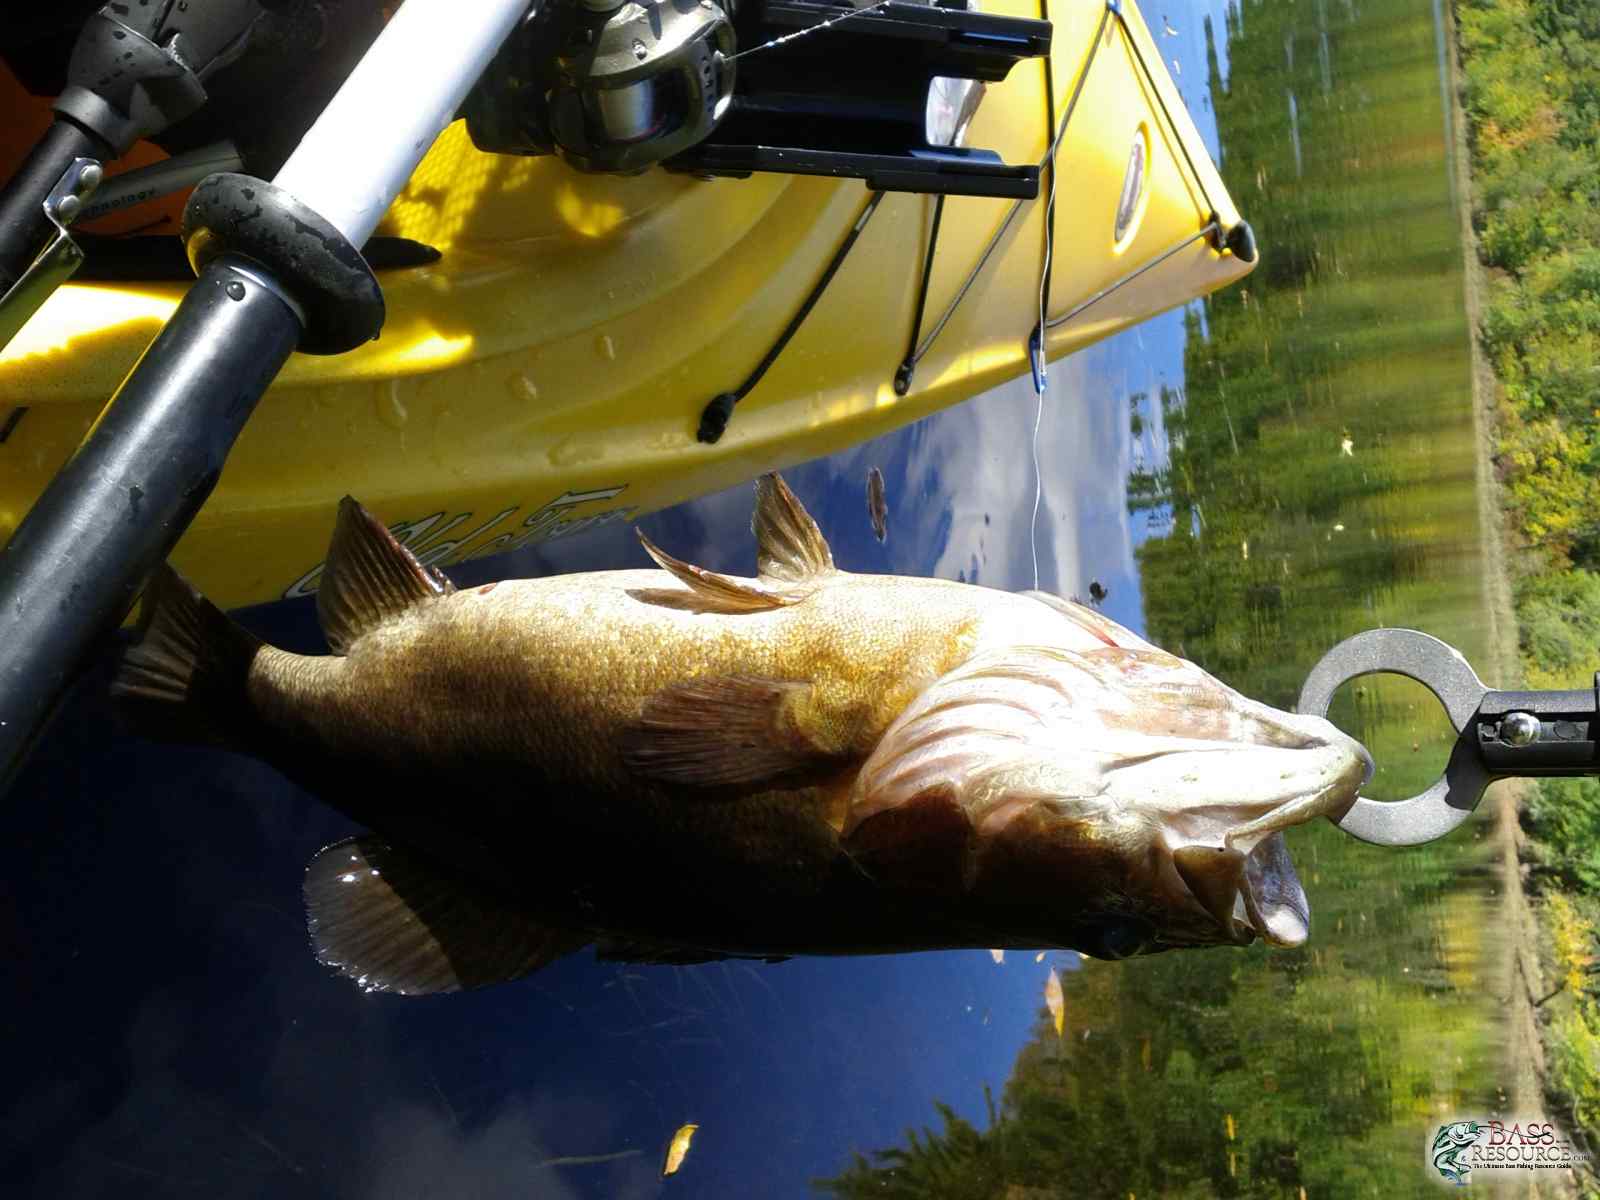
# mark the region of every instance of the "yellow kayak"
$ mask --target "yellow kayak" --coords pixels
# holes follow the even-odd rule
[[[555,157],[517,158],[479,153],[458,121],[433,146],[378,232],[437,247],[437,263],[380,273],[389,314],[380,340],[337,357],[294,356],[249,422],[218,486],[172,557],[175,565],[225,608],[313,592],[339,496],[355,493],[427,562],[442,565],[628,518],[877,436],[1027,372],[1046,250],[1045,189],[1031,202],[954,195],[945,200],[921,329],[912,331],[936,198],[888,192],[800,330],[711,445],[696,439],[707,402],[740,386],[801,306],[872,197],[860,181],[773,175],[707,180],[655,170],[632,177],[581,174]],[[1055,359],[1247,274],[1254,258],[1234,232],[1242,223],[1135,7],[1127,2],[1107,21],[1094,5],[1061,6],[1049,59],[1023,62],[986,94],[969,137],[1011,162],[1039,162],[1076,95],[1055,159],[1058,187],[1045,354]],[[62,287],[0,353],[0,542],[5,541],[183,295],[181,284],[79,284]],[[906,395],[893,382],[910,345],[928,341]],[[988,11],[1033,18],[1036,8],[1007,0]],[[1047,113],[1046,72],[1051,72],[1056,112]]]

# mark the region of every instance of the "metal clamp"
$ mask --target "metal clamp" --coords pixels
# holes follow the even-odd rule
[[[1335,646],[1315,666],[1302,688],[1296,711],[1325,717],[1335,690],[1346,682],[1367,674],[1392,673],[1409,677],[1427,688],[1442,704],[1459,736],[1442,776],[1424,792],[1401,801],[1385,802],[1360,797],[1337,823],[1341,829],[1364,841],[1385,846],[1416,845],[1442,837],[1463,822],[1476,807],[1487,785],[1502,775],[1489,772],[1468,729],[1489,692],[1459,651],[1432,636],[1411,629],[1387,628],[1359,633]]]
[[[43,201],[43,210],[54,229],[49,241],[15,283],[0,299],[0,349],[8,344],[55,290],[74,274],[84,259],[83,252],[70,236],[67,227],[82,212],[85,202],[103,178],[102,164],[92,159],[79,157],[74,159]]]

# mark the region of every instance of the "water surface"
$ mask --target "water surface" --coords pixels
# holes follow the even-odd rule
[[[599,964],[583,952],[519,984],[426,1000],[363,995],[312,961],[299,908],[301,866],[353,826],[261,765],[217,751],[161,749],[120,735],[101,700],[105,664],[60,719],[8,803],[11,830],[0,853],[0,935],[7,944],[7,1115],[0,1127],[0,1170],[18,1195],[51,1196],[493,1197],[806,1196],[865,1156],[837,1190],[854,1196],[1423,1195],[1422,1129],[1437,1114],[1492,1106],[1494,1040],[1479,987],[1484,921],[1476,827],[1415,852],[1377,851],[1322,826],[1290,835],[1314,908],[1313,940],[1300,952],[1216,950],[1081,967],[1075,955],[957,953],[686,968]],[[928,574],[1014,589],[1040,583],[1068,595],[1104,587],[1106,612],[1265,700],[1287,706],[1319,654],[1349,632],[1383,623],[1420,626],[1482,656],[1466,339],[1433,10],[1427,0],[1320,0],[1226,8],[1189,2],[1146,14],[1239,203],[1258,228],[1265,261],[1244,285],[1054,366],[1039,439],[1040,511],[1029,454],[1036,400],[1026,381],[788,476],[849,570]],[[1410,792],[1443,762],[1444,726],[1415,692],[1377,683],[1342,695],[1338,717],[1375,750],[1389,795]],[[645,520],[645,531],[671,553],[717,570],[750,571],[749,490],[742,487]],[[617,528],[461,570],[470,579],[647,564],[629,531]],[[320,650],[311,603],[294,601],[246,614],[251,628],[283,646]],[[887,479],[889,541],[873,540],[863,491],[869,465]],[[701,1126],[682,1172],[658,1179],[667,1140],[686,1121]],[[1058,1039],[1041,1004],[1048,971],[1065,973],[1066,1032]]]

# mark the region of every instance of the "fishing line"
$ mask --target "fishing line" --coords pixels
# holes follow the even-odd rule
[[[852,18],[861,16],[883,8],[898,0],[880,0],[867,7],[854,10],[811,27],[781,36],[731,56],[718,56],[726,63],[808,36]]]
[[[1057,173],[1055,155],[1068,123],[1065,118],[1047,150],[1046,162],[1049,179],[1049,190],[1043,217],[1044,249],[1037,301],[1038,320],[1029,340],[1030,363],[1036,394],[1036,413],[1031,442],[1031,453],[1035,482],[1035,496],[1030,522],[1030,546],[1032,561],[1034,591],[1040,588],[1037,536],[1037,520],[1042,501],[1042,471],[1039,459],[1039,440],[1048,382],[1045,344],[1047,295],[1049,290],[1053,260],[1053,234],[1056,205]],[[1055,125],[1055,99],[1052,62],[1047,56],[1045,64],[1046,133]],[[1087,64],[1069,105],[1069,112],[1075,105],[1087,72]],[[1040,19],[1049,22],[1048,0],[1039,0]]]
[[[1037,391],[1037,407],[1032,439],[1032,460],[1036,486],[1033,508],[1030,523],[1030,540],[1032,556],[1033,580],[1033,589],[1037,591],[1040,587],[1037,538],[1037,520],[1042,498],[1042,477],[1038,454],[1038,443],[1044,405],[1044,388]]]

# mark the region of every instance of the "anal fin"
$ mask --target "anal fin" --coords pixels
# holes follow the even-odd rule
[[[339,842],[322,850],[308,865],[303,885],[309,931],[318,959],[366,989],[410,995],[445,993],[474,988],[521,977],[590,942],[589,935],[547,925],[491,892],[458,878],[418,856],[371,836]]]

